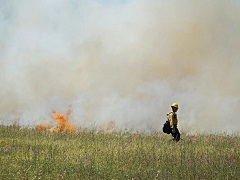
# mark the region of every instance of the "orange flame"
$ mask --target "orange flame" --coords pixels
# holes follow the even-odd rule
[[[66,118],[64,115],[56,113],[57,112],[53,112],[53,119],[57,121],[58,121],[58,127],[55,129],[51,131],[56,132],[63,132],[67,131],[74,132],[76,131],[76,127],[72,126],[72,125],[67,119],[67,118],[69,114],[68,112],[66,116]]]
[[[49,129],[49,125],[41,125],[43,124],[37,125],[36,129],[40,131],[44,131],[49,130],[51,132],[64,132],[68,131],[70,132],[74,132],[76,131],[76,127],[72,126],[72,124],[68,121],[68,117],[70,113],[71,112],[67,112],[66,116],[62,115],[64,114],[59,114],[54,111],[53,112],[53,116],[52,118],[58,122],[58,126],[55,128],[53,127]]]
[[[37,125],[36,129],[40,131],[46,131],[48,129],[49,125],[44,125],[41,124]]]
[[[136,141],[138,136],[139,135],[135,132],[133,135],[133,141]]]

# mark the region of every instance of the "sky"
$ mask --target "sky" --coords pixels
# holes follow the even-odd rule
[[[1,123],[10,123],[18,121],[20,125],[33,126],[51,121],[51,113],[54,109],[61,114],[71,110],[70,122],[79,127],[91,127],[103,125],[114,120],[117,129],[126,130],[161,131],[163,124],[166,120],[166,114],[171,111],[170,105],[176,101],[179,105],[178,117],[180,131],[188,133],[198,131],[210,133],[225,132],[235,133],[239,132],[240,116],[238,112],[240,108],[240,20],[239,1],[235,0],[204,0],[200,1],[154,0],[147,1],[141,0],[68,0],[31,1],[23,0],[0,0],[0,113]]]

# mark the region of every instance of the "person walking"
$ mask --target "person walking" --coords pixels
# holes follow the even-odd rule
[[[163,132],[169,134],[171,134],[173,136],[173,140],[177,142],[180,140],[180,133],[177,127],[178,123],[178,120],[176,112],[178,111],[178,105],[177,103],[173,103],[171,106],[172,110],[171,112],[167,114],[167,119],[168,119],[164,125],[163,128]]]

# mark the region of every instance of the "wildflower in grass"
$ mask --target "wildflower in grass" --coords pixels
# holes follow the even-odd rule
[[[72,168],[66,168],[66,170],[68,173],[71,169]]]
[[[7,154],[11,154],[11,151],[9,150],[4,150],[4,154],[7,155]]]
[[[34,151],[34,158],[38,158],[39,156],[39,154],[38,153]]]

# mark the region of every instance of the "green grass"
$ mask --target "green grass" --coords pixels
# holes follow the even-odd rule
[[[216,135],[200,135],[192,137],[182,135],[183,140],[177,143],[173,142],[169,142],[170,136],[160,133],[155,132],[151,133],[140,133],[136,134],[128,132],[107,133],[84,129],[74,133],[52,133],[45,131],[38,131],[28,128],[22,128],[18,126],[1,126],[0,127],[0,179],[122,179],[206,179],[240,179],[240,136]]]

